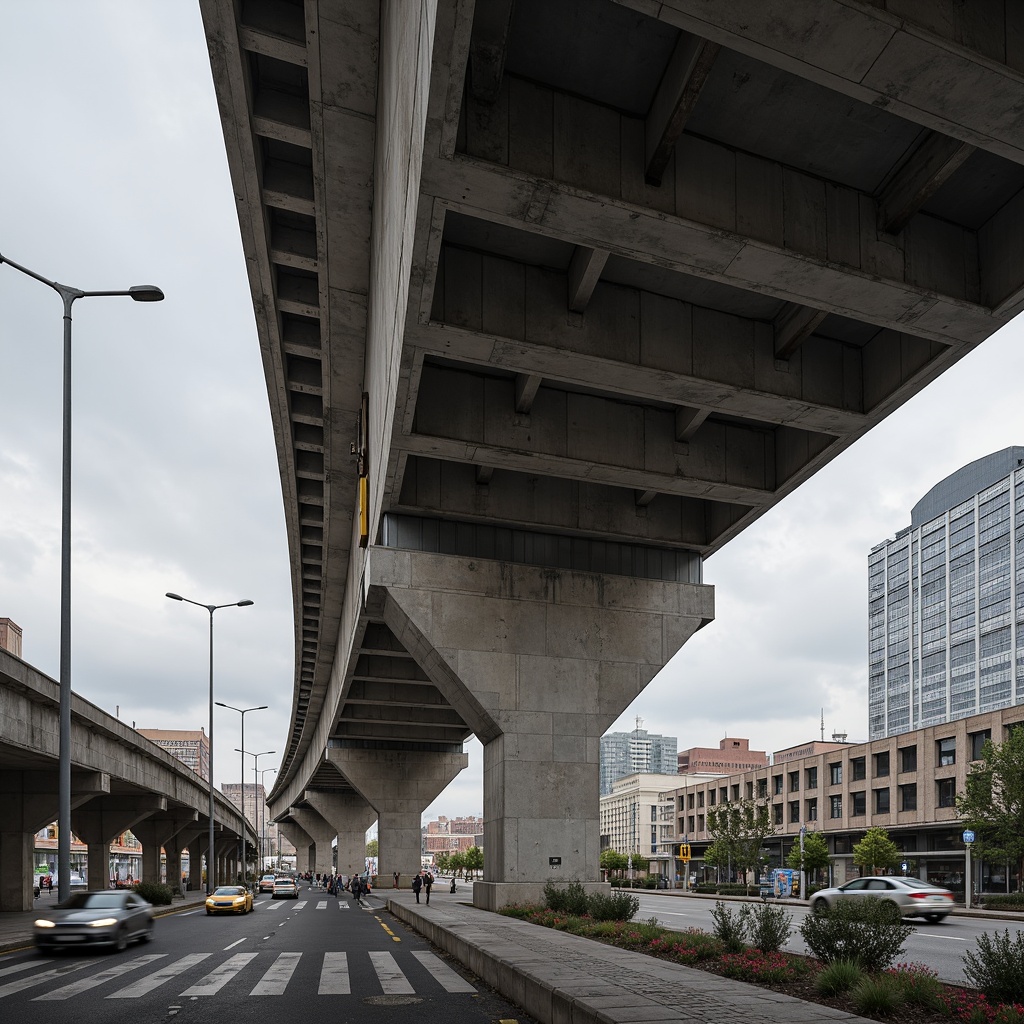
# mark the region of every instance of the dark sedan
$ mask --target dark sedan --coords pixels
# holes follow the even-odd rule
[[[34,922],[34,941],[39,949],[54,950],[87,944],[109,946],[121,952],[130,941],[150,942],[153,934],[153,906],[132,891],[73,892],[68,899]]]

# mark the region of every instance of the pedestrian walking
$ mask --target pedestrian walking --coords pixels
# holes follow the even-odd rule
[[[414,876],[412,883],[412,889],[415,895],[415,898],[417,905],[420,901],[420,893],[423,886],[423,879],[421,873]]]
[[[456,883],[456,877],[453,872],[451,880],[450,892],[454,894],[457,890]]]
[[[46,883],[48,894],[52,895],[53,887],[53,881],[52,874],[46,875]]]
[[[429,906],[431,889],[434,879],[433,875],[428,871],[424,874],[423,882],[423,886],[426,897],[425,901]]]
[[[393,875],[393,886],[394,890],[399,888],[399,883],[400,875],[398,871],[395,871]]]

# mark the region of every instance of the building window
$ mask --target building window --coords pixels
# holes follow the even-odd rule
[[[716,790],[710,789],[708,792],[708,806],[715,806],[717,798],[716,795]]]
[[[955,807],[956,790],[955,787],[955,779],[951,779],[937,780],[937,802],[939,807]]]
[[[956,761],[955,737],[950,737],[936,741],[938,766],[950,766],[955,765]]]
[[[695,797],[693,793],[689,793],[687,800],[687,808],[692,811],[694,808]]]
[[[917,770],[917,752],[916,745],[912,745],[904,748],[899,748],[900,762],[900,772],[912,772]]]
[[[766,799],[768,791],[767,786],[767,779],[759,779],[757,782],[757,793],[758,799]]]
[[[699,791],[697,795],[697,804],[698,808],[703,808],[705,803],[705,796],[704,791]]]
[[[754,796],[754,785],[753,781],[748,781],[746,784],[746,800],[753,800]]]
[[[991,730],[984,730],[982,731],[970,734],[971,754],[971,760],[976,761],[981,760],[983,755],[983,749],[986,742],[991,740]]]
[[[781,825],[784,823],[783,814],[783,807],[781,803],[773,804],[773,819],[775,825]]]
[[[864,780],[866,777],[866,759],[864,756],[850,759],[851,775],[851,780],[854,781]]]
[[[789,820],[791,824],[798,823],[800,822],[800,802],[798,800],[789,802]]]
[[[832,785],[837,785],[842,783],[843,775],[842,769],[843,767],[841,762],[830,764],[830,781]]]
[[[888,751],[884,751],[874,754],[874,773],[875,777],[887,777],[890,773],[890,755]]]
[[[851,793],[851,817],[858,817],[866,815],[866,795],[864,791]]]
[[[705,831],[705,816],[702,814],[698,814],[698,831],[703,832]]]
[[[651,821],[654,822],[658,821],[657,810],[657,806],[652,804],[650,808],[651,812]]]
[[[817,767],[806,768],[805,775],[805,788],[809,790],[816,789],[818,785],[818,771]]]
[[[817,798],[806,800],[806,811],[805,820],[809,822],[816,821],[818,820],[818,803]]]
[[[774,775],[772,778],[772,787],[773,795],[781,795],[783,791],[783,779],[782,775]]]
[[[876,814],[888,814],[890,811],[890,790],[888,788],[874,790],[874,809]]]
[[[728,787],[721,787],[719,791],[720,801],[723,804],[728,802]]]
[[[900,800],[900,810],[905,811],[912,811],[917,809],[917,787],[916,783],[913,783],[899,786]]]
[[[694,824],[695,820],[693,815],[689,815],[687,818],[687,834],[693,833],[695,829]]]
[[[788,778],[789,792],[799,792],[799,771],[792,771],[788,773]]]
[[[739,801],[740,797],[740,788],[739,784],[735,784],[731,786],[731,799],[734,801]]]
[[[838,795],[830,797],[830,817],[833,819],[838,819],[842,817],[842,796]]]

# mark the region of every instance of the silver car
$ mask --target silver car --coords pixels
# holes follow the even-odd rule
[[[897,907],[903,917],[922,917],[933,924],[940,921],[953,911],[954,897],[950,891],[913,877],[895,876],[868,876],[852,880],[842,886],[817,891],[811,899],[811,910],[815,913],[821,913],[841,900],[859,898],[872,898],[888,901]]]
[[[36,919],[34,923],[34,940],[38,949],[51,951],[73,946],[92,945],[110,946],[119,951],[124,950],[130,940],[149,942],[153,934],[153,906],[129,889],[74,893],[48,913]]]
[[[298,888],[294,879],[286,876],[277,876],[274,882],[272,894],[272,899],[283,898],[298,898]]]

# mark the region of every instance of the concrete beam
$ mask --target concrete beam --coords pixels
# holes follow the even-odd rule
[[[142,880],[149,882],[160,882],[160,856],[161,848],[168,847],[172,838],[194,824],[198,818],[198,812],[180,808],[167,815],[154,815],[138,822],[131,826],[133,833],[142,844]],[[170,865],[173,850],[168,850],[168,884],[175,886],[177,882],[178,871],[171,872]]]
[[[514,408],[517,413],[529,414],[539,388],[543,379],[540,375],[520,373],[516,375],[515,386],[515,395]]]
[[[304,795],[306,800],[321,817],[335,829],[337,836],[337,870],[339,874],[351,875],[362,872],[365,868],[366,848],[366,832],[378,816],[375,810],[360,794],[308,789]]]
[[[708,417],[710,410],[706,408],[698,408],[680,407],[675,410],[675,441],[682,443],[687,443],[692,439]]]
[[[584,313],[588,305],[610,255],[607,251],[581,246],[575,247],[568,271],[568,309],[577,313]]]
[[[503,75],[508,36],[515,0],[486,0],[475,4],[469,55],[469,87],[471,95],[477,100],[484,103],[493,103],[497,96]]]
[[[796,351],[815,331],[823,322],[828,315],[826,311],[787,302],[773,322],[774,332],[775,358],[787,361]]]
[[[280,821],[278,826],[282,834],[294,847],[296,851],[296,867],[299,872],[314,871],[315,859],[313,852],[313,842],[309,835],[295,821]]]
[[[663,174],[676,144],[698,99],[720,49],[718,44],[683,32],[670,59],[644,124],[646,166],[645,179],[648,184],[660,187]]]
[[[292,818],[309,837],[312,844],[313,857],[309,870],[319,874],[330,873],[333,869],[333,844],[338,829],[311,808],[292,807],[289,812]]]

